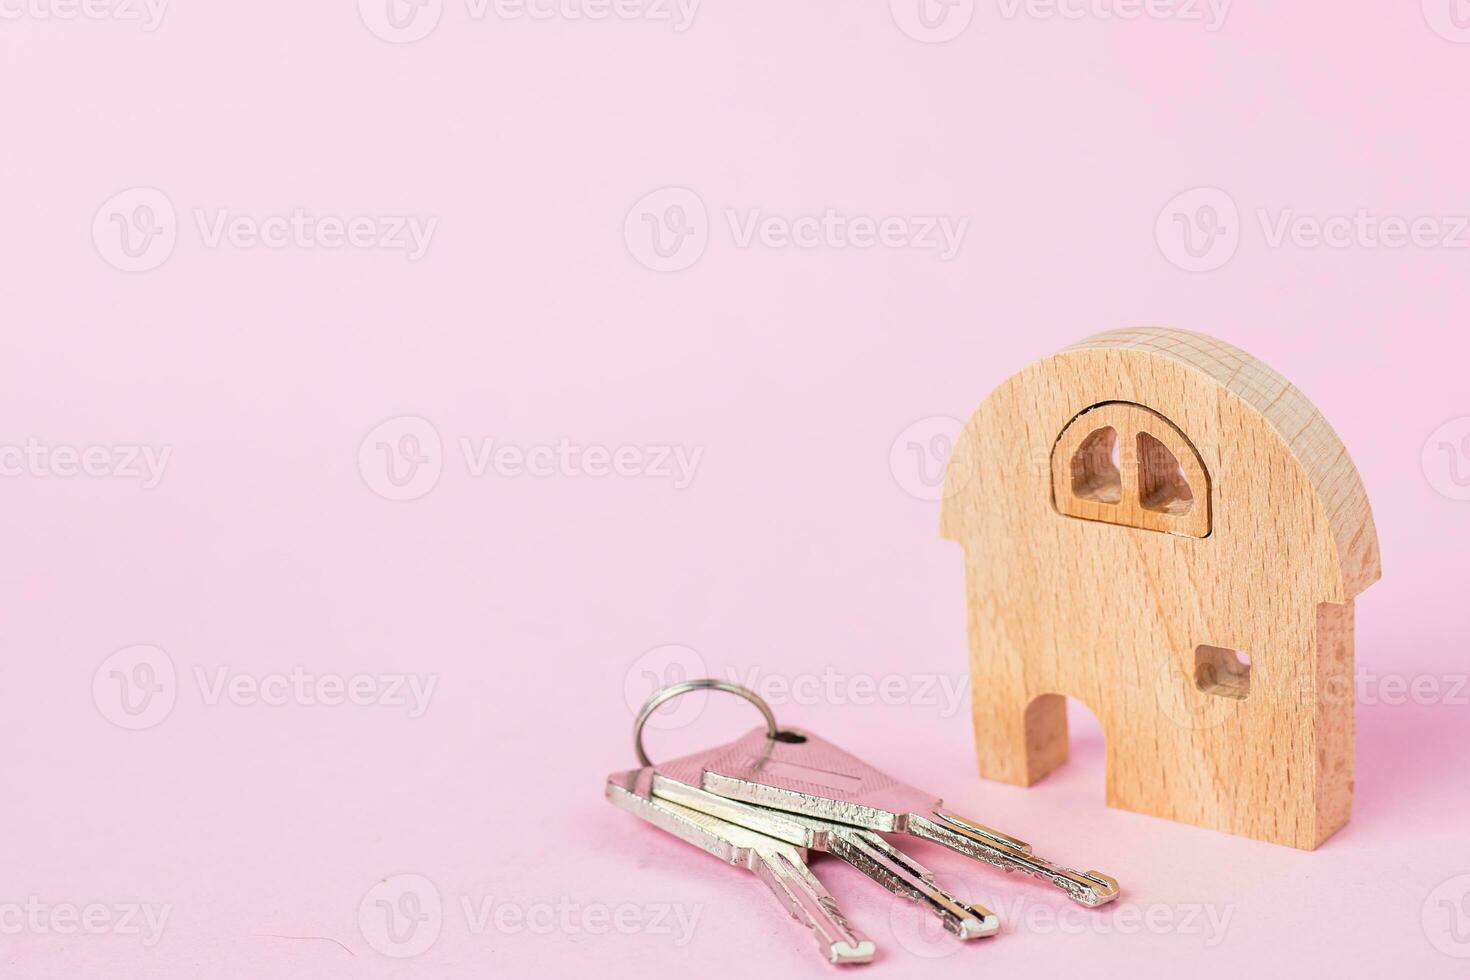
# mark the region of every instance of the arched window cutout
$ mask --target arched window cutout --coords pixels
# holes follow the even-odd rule
[[[1138,482],[1141,506],[1146,510],[1178,516],[1188,514],[1194,502],[1194,496],[1179,460],[1169,448],[1148,432],[1138,431],[1137,438]]]
[[[1121,500],[1122,482],[1119,464],[1119,448],[1116,429],[1110,426],[1096,429],[1086,437],[1074,454],[1071,461],[1072,485],[1073,493],[1080,498],[1097,502],[1113,504]]]
[[[1113,401],[1099,403],[1075,414],[1058,435],[1051,452],[1051,504],[1058,513],[1068,517],[1197,538],[1207,538],[1211,533],[1212,491],[1210,474],[1193,443],[1164,415],[1136,403]]]

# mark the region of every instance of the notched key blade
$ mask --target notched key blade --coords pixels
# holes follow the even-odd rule
[[[791,915],[806,924],[813,932],[828,962],[837,965],[861,964],[871,962],[876,953],[875,944],[849,924],[836,901],[802,861],[792,859],[793,849],[772,852],[753,870],[786,905]]]
[[[938,886],[928,869],[874,832],[853,828],[845,830],[834,829],[830,836],[832,852],[897,895],[915,903],[940,919],[945,930],[963,941],[994,935],[999,929],[999,918],[985,907],[966,903]]]
[[[996,847],[993,835],[977,831],[978,825],[945,811],[936,809],[931,818],[915,814],[908,821],[908,830],[912,835],[939,843],[951,849],[1006,871],[1019,871],[1047,881],[1066,892],[1071,899],[1087,907],[1097,907],[1115,900],[1119,893],[1118,882],[1110,876],[1094,871],[1082,872],[1052,863],[1028,850],[1022,852]]]
[[[1050,882],[1081,904],[1095,908],[1118,897],[1117,881],[1101,872],[1079,872],[1036,856],[1028,843],[944,810],[939,798],[901,782],[808,731],[791,731],[792,739],[771,739],[759,728],[724,747],[680,761],[687,768],[700,764],[699,786],[709,792],[752,804],[882,832],[905,833],[929,839],[1006,871],[1019,871]],[[687,783],[689,773],[679,773]]]
[[[898,897],[914,902],[940,919],[945,929],[963,941],[996,933],[1000,925],[997,917],[983,906],[969,905],[939,887],[926,867],[872,831],[807,816],[769,809],[722,797],[655,773],[651,784],[654,796],[763,833],[794,845],[834,854]]]
[[[848,922],[835,899],[805,865],[806,850],[711,815],[651,796],[653,772],[648,768],[609,775],[604,794],[611,803],[733,865],[754,873],[780,901],[789,914],[811,931],[824,958],[832,964],[854,964],[872,961],[876,945]]]

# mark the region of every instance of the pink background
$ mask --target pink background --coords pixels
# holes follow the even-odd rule
[[[0,19],[3,355],[0,447],[169,447],[158,485],[29,463],[3,477],[5,657],[0,695],[9,804],[0,809],[0,972],[16,977],[373,977],[825,975],[808,938],[751,879],[603,804],[604,775],[631,766],[630,709],[675,662],[759,682],[785,721],[815,729],[1061,861],[1113,872],[1126,888],[1118,907],[1080,916],[1055,891],[916,845],[943,881],[1007,916],[1005,934],[966,948],[923,932],[910,910],[830,859],[813,863],[882,952],[867,975],[1159,975],[1460,975],[1470,954],[1465,575],[1470,278],[1465,247],[1271,244],[1279,215],[1431,217],[1450,235],[1465,212],[1469,54],[1444,4],[1236,3],[1217,30],[1179,19],[1066,18],[990,0],[950,10],[953,39],[930,44],[903,3],[701,4],[686,31],[656,20],[472,17],[462,0],[446,0],[436,29],[412,44],[375,37],[372,2],[171,5],[154,31],[120,20],[42,18],[42,0]],[[1353,453],[1374,504],[1386,576],[1358,602],[1359,748],[1354,821],[1317,853],[1302,853],[1104,808],[1097,727],[1079,715],[1072,764],[1029,791],[975,777],[969,712],[921,691],[965,676],[960,552],[939,539],[928,461],[911,456],[1022,365],[1087,334],[1145,322],[1216,334],[1265,359],[1315,399]],[[842,217],[969,218],[961,249],[948,261],[926,248],[739,245],[726,211],[792,218],[832,209]],[[437,217],[429,250],[208,245],[194,212],[261,216]],[[635,470],[667,445],[702,454],[687,488],[664,476],[473,475],[459,442],[637,449]],[[209,700],[197,672],[261,681],[296,668],[341,679],[412,673],[438,678],[428,708]],[[413,958],[384,954],[372,889],[421,874],[442,901],[438,936]],[[705,251],[678,271],[654,272],[639,201],[673,186],[704,206]],[[406,415],[428,420],[442,447],[418,443],[438,482],[413,500],[388,501],[374,427]],[[72,934],[7,913],[34,898],[48,908],[168,906],[162,936]],[[1196,187],[1237,207],[1208,270],[1188,272],[1165,205]],[[141,731],[122,728],[109,657],[142,643],[173,708]],[[747,706],[718,697],[649,737],[655,755],[713,744],[755,723]],[[115,214],[177,237],[155,268],[125,272]],[[861,683],[896,677],[902,704],[864,706]],[[838,697],[778,696],[831,668]],[[1383,677],[1431,684],[1437,693],[1399,704]],[[1162,926],[1112,929],[1124,906]],[[692,938],[656,918],[697,914]],[[390,422],[390,450],[423,428]]]

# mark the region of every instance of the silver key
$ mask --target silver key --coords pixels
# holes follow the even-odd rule
[[[705,754],[700,786],[710,793],[755,805],[882,832],[903,833],[937,842],[958,852],[1008,871],[1018,870],[1050,882],[1083,905],[1096,907],[1116,899],[1119,888],[1115,879],[1098,871],[1080,872],[1037,857],[1027,843],[944,810],[939,799],[896,780],[807,731],[788,730],[771,740],[764,729],[757,729],[735,742]]]
[[[938,886],[927,868],[871,831],[806,816],[766,809],[712,794],[664,773],[676,773],[697,781],[702,771],[703,753],[657,766],[651,786],[654,796],[750,829],[799,847],[834,854],[898,896],[911,900],[940,918],[945,929],[963,941],[995,934],[1000,926],[996,915],[983,907],[967,904]]]
[[[703,813],[650,796],[651,769],[643,769],[609,775],[605,790],[606,798],[615,805],[733,865],[750,870],[777,896],[793,917],[812,930],[823,956],[833,964],[870,963],[875,953],[874,943],[848,923],[833,897],[807,867],[803,849]]]

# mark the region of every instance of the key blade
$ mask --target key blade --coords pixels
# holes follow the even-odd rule
[[[655,773],[651,785],[652,794],[656,797],[721,819],[796,846],[823,851],[828,850],[825,830],[818,824],[803,821],[796,817],[779,811],[760,808],[711,793]]]
[[[1080,872],[1051,862],[1029,851],[1013,850],[997,844],[993,836],[977,830],[978,825],[942,810],[934,810],[931,819],[915,814],[909,820],[909,832],[1005,870],[1017,870],[1049,882],[1065,891],[1075,901],[1089,907],[1097,907],[1115,900],[1120,892],[1116,879],[1097,871]]]
[[[1060,887],[1075,901],[1093,908],[1114,900],[1118,893],[1117,881],[1099,872],[1079,872],[1036,857],[1029,843],[945,811],[939,798],[908,785],[807,731],[795,731],[798,740],[772,740],[763,729],[756,729],[735,742],[702,755],[701,789],[752,804],[877,831],[905,833],[930,839],[1003,870],[1019,870]]]
[[[748,856],[748,847],[742,848],[719,826],[720,821],[709,815],[652,800],[638,789],[639,777],[643,769],[609,775],[605,788],[605,797],[612,804],[635,815],[646,822],[731,864],[743,864]]]
[[[915,902],[940,919],[945,929],[961,940],[969,940],[991,935],[999,930],[999,920],[995,914],[982,906],[968,904],[936,885],[929,871],[906,854],[871,831],[850,829],[833,831],[831,851],[896,894]]]
[[[806,850],[692,809],[652,796],[653,774],[651,768],[611,774],[605,786],[605,797],[615,805],[721,859],[755,874],[780,901],[787,912],[811,931],[825,960],[833,964],[867,963],[875,956],[875,944],[850,924],[833,897],[805,865]]]
[[[781,850],[772,850],[758,855],[759,862],[754,870],[787,907],[792,916],[805,924],[815,935],[819,948],[830,963],[839,965],[868,963],[873,959],[877,948],[870,939],[850,925],[833,897],[802,862],[791,860],[789,853]]]
[[[917,861],[873,832],[814,818],[767,809],[722,797],[656,773],[651,783],[654,795],[772,836],[792,844],[832,853],[899,897],[913,901],[942,920],[945,929],[964,941],[992,934],[999,928],[998,918],[984,907],[967,905],[935,884],[931,872]]]
[[[997,845],[1026,853],[1032,853],[1032,846],[1028,843],[944,810],[934,810],[936,814],[942,815],[945,820],[960,827],[975,835],[982,837]]]

